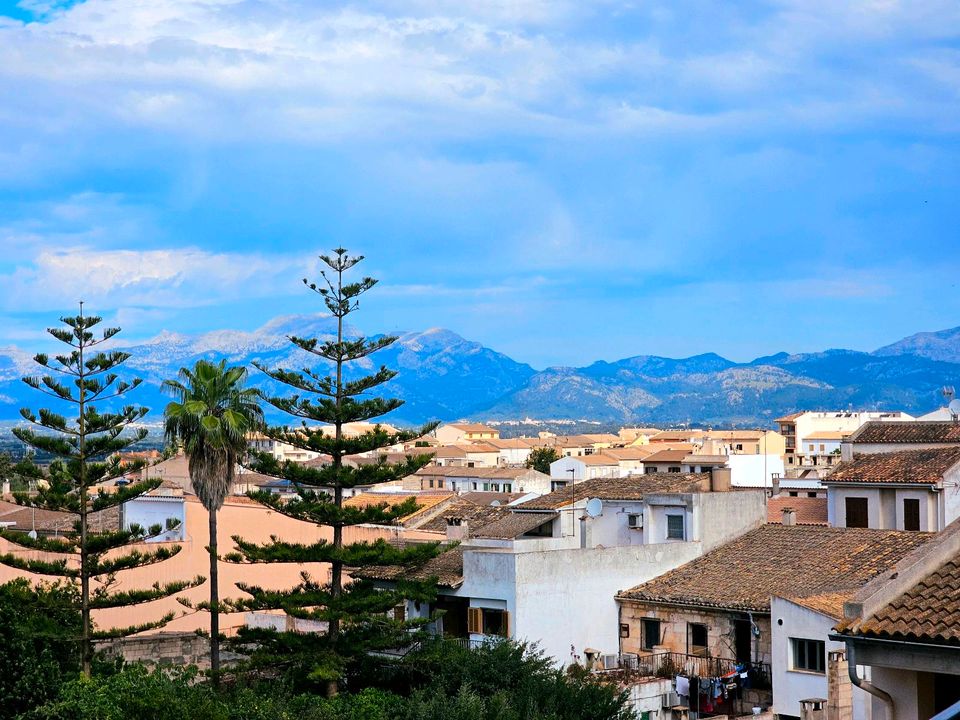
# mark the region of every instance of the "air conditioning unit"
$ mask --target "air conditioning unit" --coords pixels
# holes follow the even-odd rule
[[[679,695],[673,690],[662,695],[662,708],[669,709],[679,706],[681,704]]]
[[[602,665],[605,670],[613,670],[618,668],[618,654],[603,654],[601,657]]]
[[[632,529],[643,529],[643,514],[629,514],[628,517],[628,527]]]

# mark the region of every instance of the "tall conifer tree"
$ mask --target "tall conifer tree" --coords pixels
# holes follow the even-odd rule
[[[81,659],[83,672],[89,676],[95,637],[129,634],[165,624],[173,615],[136,627],[95,633],[90,617],[93,610],[138,604],[166,597],[203,582],[203,577],[141,589],[117,591],[118,572],[166,560],[181,550],[178,544],[145,551],[135,549],[120,555],[115,550],[177,528],[177,520],[146,528],[139,526],[102,530],[99,523],[90,523],[93,517],[158,487],[161,480],[148,480],[106,490],[105,483],[142,468],[142,463],[121,463],[120,452],[145,438],[148,431],[134,426],[149,410],[130,404],[111,412],[100,412],[96,404],[116,400],[138,386],[141,380],[122,381],[114,371],[130,357],[126,352],[96,348],[118,334],[120,328],[107,328],[97,337],[92,330],[102,318],[84,315],[82,302],[79,315],[60,319],[66,327],[47,329],[52,336],[72,349],[60,355],[37,354],[34,359],[48,374],[22,378],[27,385],[56,399],[61,405],[74,408],[70,418],[51,409],[21,410],[21,415],[38,429],[17,426],[12,432],[24,443],[55,458],[42,479],[37,481],[37,492],[14,492],[15,500],[22,505],[76,515],[75,527],[51,539],[0,529],[0,535],[9,542],[29,550],[41,551],[46,559],[25,558],[11,551],[0,556],[0,563],[32,573],[67,578],[79,584],[82,614]]]
[[[411,582],[393,591],[378,590],[365,580],[348,581],[349,570],[363,567],[418,564],[440,552],[436,543],[399,548],[381,539],[371,542],[344,542],[344,528],[367,523],[387,524],[416,510],[413,500],[390,506],[385,504],[361,508],[344,505],[344,489],[406,477],[431,461],[429,455],[407,456],[403,462],[353,465],[343,463],[346,456],[381,449],[424,436],[436,426],[432,423],[412,432],[389,432],[379,425],[357,436],[344,435],[345,424],[378,418],[400,407],[403,400],[370,396],[370,391],[392,379],[398,373],[383,366],[371,375],[355,376],[348,365],[395,343],[397,337],[347,337],[344,319],[358,309],[358,298],[377,284],[369,277],[346,283],[343,275],[363,259],[337,247],[332,254],[319,256],[329,269],[322,272],[323,284],[302,281],[309,289],[319,294],[337,323],[336,340],[290,337],[292,344],[323,362],[322,369],[285,370],[256,366],[278,382],[294,389],[294,395],[266,399],[273,407],[301,419],[299,426],[269,427],[264,433],[274,440],[330,457],[323,468],[288,461],[281,463],[270,455],[260,454],[255,465],[259,471],[292,481],[299,496],[290,502],[264,492],[257,498],[283,514],[332,528],[332,540],[309,545],[274,542],[259,546],[234,537],[239,551],[227,559],[251,562],[320,562],[330,564],[329,582],[318,582],[306,576],[302,584],[286,592],[271,592],[257,587],[239,586],[254,597],[236,607],[280,607],[292,616],[327,622],[327,632],[310,636],[287,634],[260,637],[261,653],[273,663],[297,663],[309,681],[325,683],[329,694],[335,694],[347,667],[371,651],[397,647],[409,642],[422,621],[408,621],[389,612],[405,599],[427,599],[433,595],[431,586]]]

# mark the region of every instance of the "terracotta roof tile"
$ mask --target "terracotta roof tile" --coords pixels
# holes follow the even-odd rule
[[[786,526],[769,524],[755,530],[649,582],[637,586],[619,595],[623,598],[654,603],[660,602],[763,612],[769,612],[771,596],[791,597],[808,596],[860,587],[933,537],[931,533],[809,526]]]
[[[351,573],[352,576],[365,579],[386,581],[407,580],[427,581],[435,577],[439,585],[444,587],[453,588],[459,587],[463,582],[463,547],[459,545],[445,551],[423,564],[415,567],[399,566],[368,567],[360,571]]]
[[[894,452],[856,455],[853,460],[840,463],[822,482],[827,483],[835,482],[917,484],[932,485],[940,482],[945,472],[960,462],[960,446],[952,447],[912,450],[903,450]]]
[[[400,519],[405,523],[420,514],[453,497],[452,493],[439,492],[435,493],[391,493],[365,492],[343,500],[344,507],[351,507],[364,508],[377,505],[386,505],[391,506],[400,504],[413,497],[419,508],[413,513]]]
[[[72,532],[74,525],[78,520],[78,516],[70,513],[31,508],[0,500],[0,522],[7,523],[15,523],[7,527],[13,530],[29,531],[35,528],[39,533],[55,533]],[[94,531],[105,530],[114,531],[119,529],[119,522],[120,514],[119,507],[115,507],[92,513],[88,516],[89,527]]]
[[[473,536],[480,538],[505,539],[514,539],[541,526],[557,517],[557,512],[518,513],[507,511],[502,517],[480,528]]]
[[[953,444],[960,445],[960,424],[952,422],[906,421],[870,421],[861,426],[849,439],[852,443],[873,444],[906,443],[922,444],[933,443]]]
[[[699,492],[710,480],[710,473],[657,473],[653,474],[640,474],[617,478],[599,478],[575,483],[513,507],[523,510],[548,510],[560,508],[580,500],[596,497],[602,500],[642,500],[645,494],[664,493]]]
[[[837,620],[843,619],[843,604],[852,598],[857,589],[848,589],[837,591],[821,593],[804,597],[792,597],[787,599],[799,605]]]
[[[846,629],[850,634],[872,637],[952,644],[960,644],[960,555],[945,563],[911,588],[869,617],[855,623]]]
[[[421,524],[414,523],[407,526],[413,529],[432,532],[445,533],[447,526],[447,520],[451,518],[460,518],[467,521],[471,536],[475,530],[504,516],[509,511],[502,507],[480,504],[457,497],[440,512]]]

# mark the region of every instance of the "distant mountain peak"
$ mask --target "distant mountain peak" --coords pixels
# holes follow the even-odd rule
[[[545,419],[665,423],[695,421],[717,425],[769,425],[770,418],[797,410],[838,408],[895,409],[919,414],[938,407],[942,385],[960,386],[960,328],[912,336],[872,353],[838,349],[802,354],[781,353],[739,364],[712,352],[677,359],[646,354],[613,361],[599,361],[584,367],[552,367],[539,372],[475,341],[466,339],[450,329],[435,327],[420,331],[397,331],[398,341],[350,369],[350,378],[383,364],[400,371],[383,389],[384,394],[402,399],[405,404],[390,416],[390,421],[413,424],[432,419],[517,420],[526,417]],[[252,331],[224,329],[192,335],[165,331],[148,340],[123,346],[132,353],[128,370],[146,381],[128,400],[159,410],[167,403],[159,385],[200,358],[225,359],[232,364],[250,365],[256,359],[272,367],[298,368],[323,366],[321,360],[289,343],[289,336],[330,338],[336,331],[336,319],[325,313],[278,316]],[[15,419],[19,406],[36,404],[38,398],[19,378],[36,370],[30,353],[13,347],[0,349],[0,419]],[[250,381],[272,395],[286,391],[264,374],[254,371]],[[358,336],[356,328],[346,327],[347,336]]]
[[[922,332],[909,336],[889,345],[880,348],[872,354],[880,356],[913,355],[943,362],[960,363],[960,326],[952,328],[933,332]]]

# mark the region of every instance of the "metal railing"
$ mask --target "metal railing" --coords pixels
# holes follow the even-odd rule
[[[683,653],[663,652],[646,654],[620,656],[621,669],[633,671],[642,675],[666,678],[672,678],[679,674],[709,678],[722,678],[744,669],[748,674],[750,687],[758,689],[770,689],[772,685],[771,665],[763,663],[751,663],[744,666],[733,659],[691,655]]]

